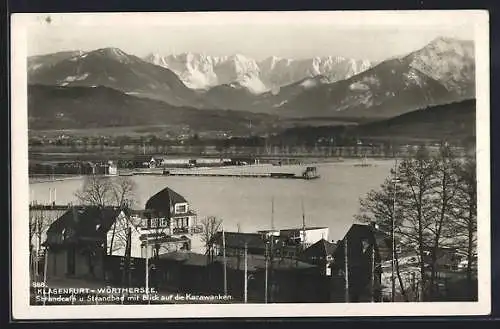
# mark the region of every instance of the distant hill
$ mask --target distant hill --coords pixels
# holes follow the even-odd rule
[[[306,141],[315,141],[322,138],[330,138],[333,136],[350,136],[356,138],[376,139],[435,140],[462,140],[474,138],[476,134],[475,130],[476,116],[476,104],[475,99],[470,99],[459,102],[442,105],[434,106],[418,110],[395,117],[356,125],[343,125],[312,127],[313,126],[292,128],[286,130],[282,135],[286,139],[292,139]]]
[[[176,107],[164,102],[145,98],[135,97],[107,87],[75,87],[32,85],[28,86],[28,113],[30,130],[67,129],[82,129],[87,128],[160,125],[170,125],[178,127],[184,127],[198,131],[208,131],[217,130],[248,134],[252,131],[256,132],[269,130],[276,125],[277,118],[266,114],[256,114],[239,111],[213,110],[207,109],[202,110],[186,107]]]
[[[203,108],[211,106],[205,103],[199,94],[185,86],[181,80],[170,70],[147,62],[135,56],[128,54],[117,48],[103,48],[94,51],[82,52],[57,53],[40,57],[34,57],[28,58],[28,80],[29,84],[34,84],[56,86],[81,86],[85,87],[102,86],[109,87],[133,95],[161,100],[176,106],[189,106]]]
[[[356,127],[355,131],[360,136],[400,136],[420,138],[437,139],[471,137],[476,135],[475,129],[476,125],[476,103],[474,99],[459,102],[435,106],[410,112],[390,119],[364,124]]]

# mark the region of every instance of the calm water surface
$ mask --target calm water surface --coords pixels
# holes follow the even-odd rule
[[[377,188],[390,173],[392,161],[380,160],[368,160],[372,167],[356,167],[357,161],[317,164],[318,171],[322,178],[315,180],[297,180],[261,178],[192,177],[142,176],[131,176],[137,184],[136,198],[138,207],[142,208],[149,197],[167,186],[186,197],[200,218],[212,215],[223,219],[225,230],[235,231],[239,223],[241,231],[248,232],[271,228],[272,201],[274,197],[274,223],[276,228],[302,227],[302,219],[301,200],[303,200],[307,226],[329,226],[329,240],[341,239],[349,227],[354,221],[353,216],[359,211],[359,198],[365,195],[370,189]],[[57,204],[64,204],[75,201],[74,193],[82,186],[82,179],[30,184],[31,199],[40,202],[49,202],[49,188],[55,188],[57,193]]]

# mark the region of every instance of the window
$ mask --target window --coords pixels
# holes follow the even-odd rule
[[[187,205],[185,204],[179,204],[181,205],[176,205],[176,211],[174,212],[179,213],[186,213],[187,211]]]
[[[370,247],[370,244],[367,239],[363,239],[362,242],[362,252],[365,253],[366,253],[366,250],[367,252],[369,245]]]

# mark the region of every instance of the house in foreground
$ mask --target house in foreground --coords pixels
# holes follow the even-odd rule
[[[342,240],[338,241],[333,254],[333,263],[331,266],[332,275],[331,280],[332,302],[345,302],[347,298],[349,302],[363,302],[380,301],[382,298],[381,291],[383,287],[381,285],[382,263],[391,259],[392,255],[391,240],[389,236],[379,229],[374,223],[366,225],[360,224],[353,224],[348,231]]]
[[[191,241],[193,237],[201,232],[201,228],[197,223],[197,215],[190,207],[189,203],[182,195],[167,187],[151,197],[145,204],[145,209],[140,211],[134,210],[128,212],[128,216],[120,218],[108,233],[108,243],[110,250],[109,254],[117,256],[125,256],[126,250],[127,232],[131,226],[131,257],[145,258],[175,251],[184,251],[191,250]]]
[[[106,237],[110,229],[119,217],[124,217],[125,215],[120,209],[112,207],[105,207],[105,208],[89,206],[85,207],[73,206],[68,209],[65,213],[51,224],[47,231],[47,237],[44,243],[47,263],[47,277],[77,277],[95,279],[105,279],[105,269],[103,260],[107,253]]]
[[[64,277],[69,276],[80,277],[105,278],[105,263],[102,259],[107,256],[142,258],[151,258],[161,254],[176,251],[187,251],[191,249],[191,237],[201,231],[196,224],[196,214],[191,210],[186,199],[171,189],[165,188],[149,199],[144,210],[138,211],[113,207],[79,206],[72,206],[51,224],[47,231],[47,236],[44,245],[48,251],[47,256],[47,273],[49,277]]]
[[[321,239],[303,251],[301,255],[301,260],[307,262],[316,266],[320,269],[322,275],[326,277],[331,277],[331,266],[333,265],[333,261],[334,253],[337,245],[324,239]]]

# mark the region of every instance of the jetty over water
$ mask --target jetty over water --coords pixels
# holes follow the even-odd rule
[[[243,178],[270,178],[293,179],[306,179],[304,180],[316,179],[320,177],[315,166],[284,166],[258,165],[255,166],[221,168],[195,168],[178,170],[180,169],[164,169],[161,171],[136,171],[131,174],[136,175],[153,175],[172,176],[195,177],[220,177]]]
[[[253,173],[245,174],[233,174],[211,173],[169,173],[168,171],[164,171],[163,175],[172,176],[182,176],[205,177],[223,177],[246,178],[277,178],[300,179],[316,179],[320,176],[314,176],[308,177],[298,176],[292,173],[282,173],[276,172],[278,173],[260,174],[256,173],[252,174]]]

